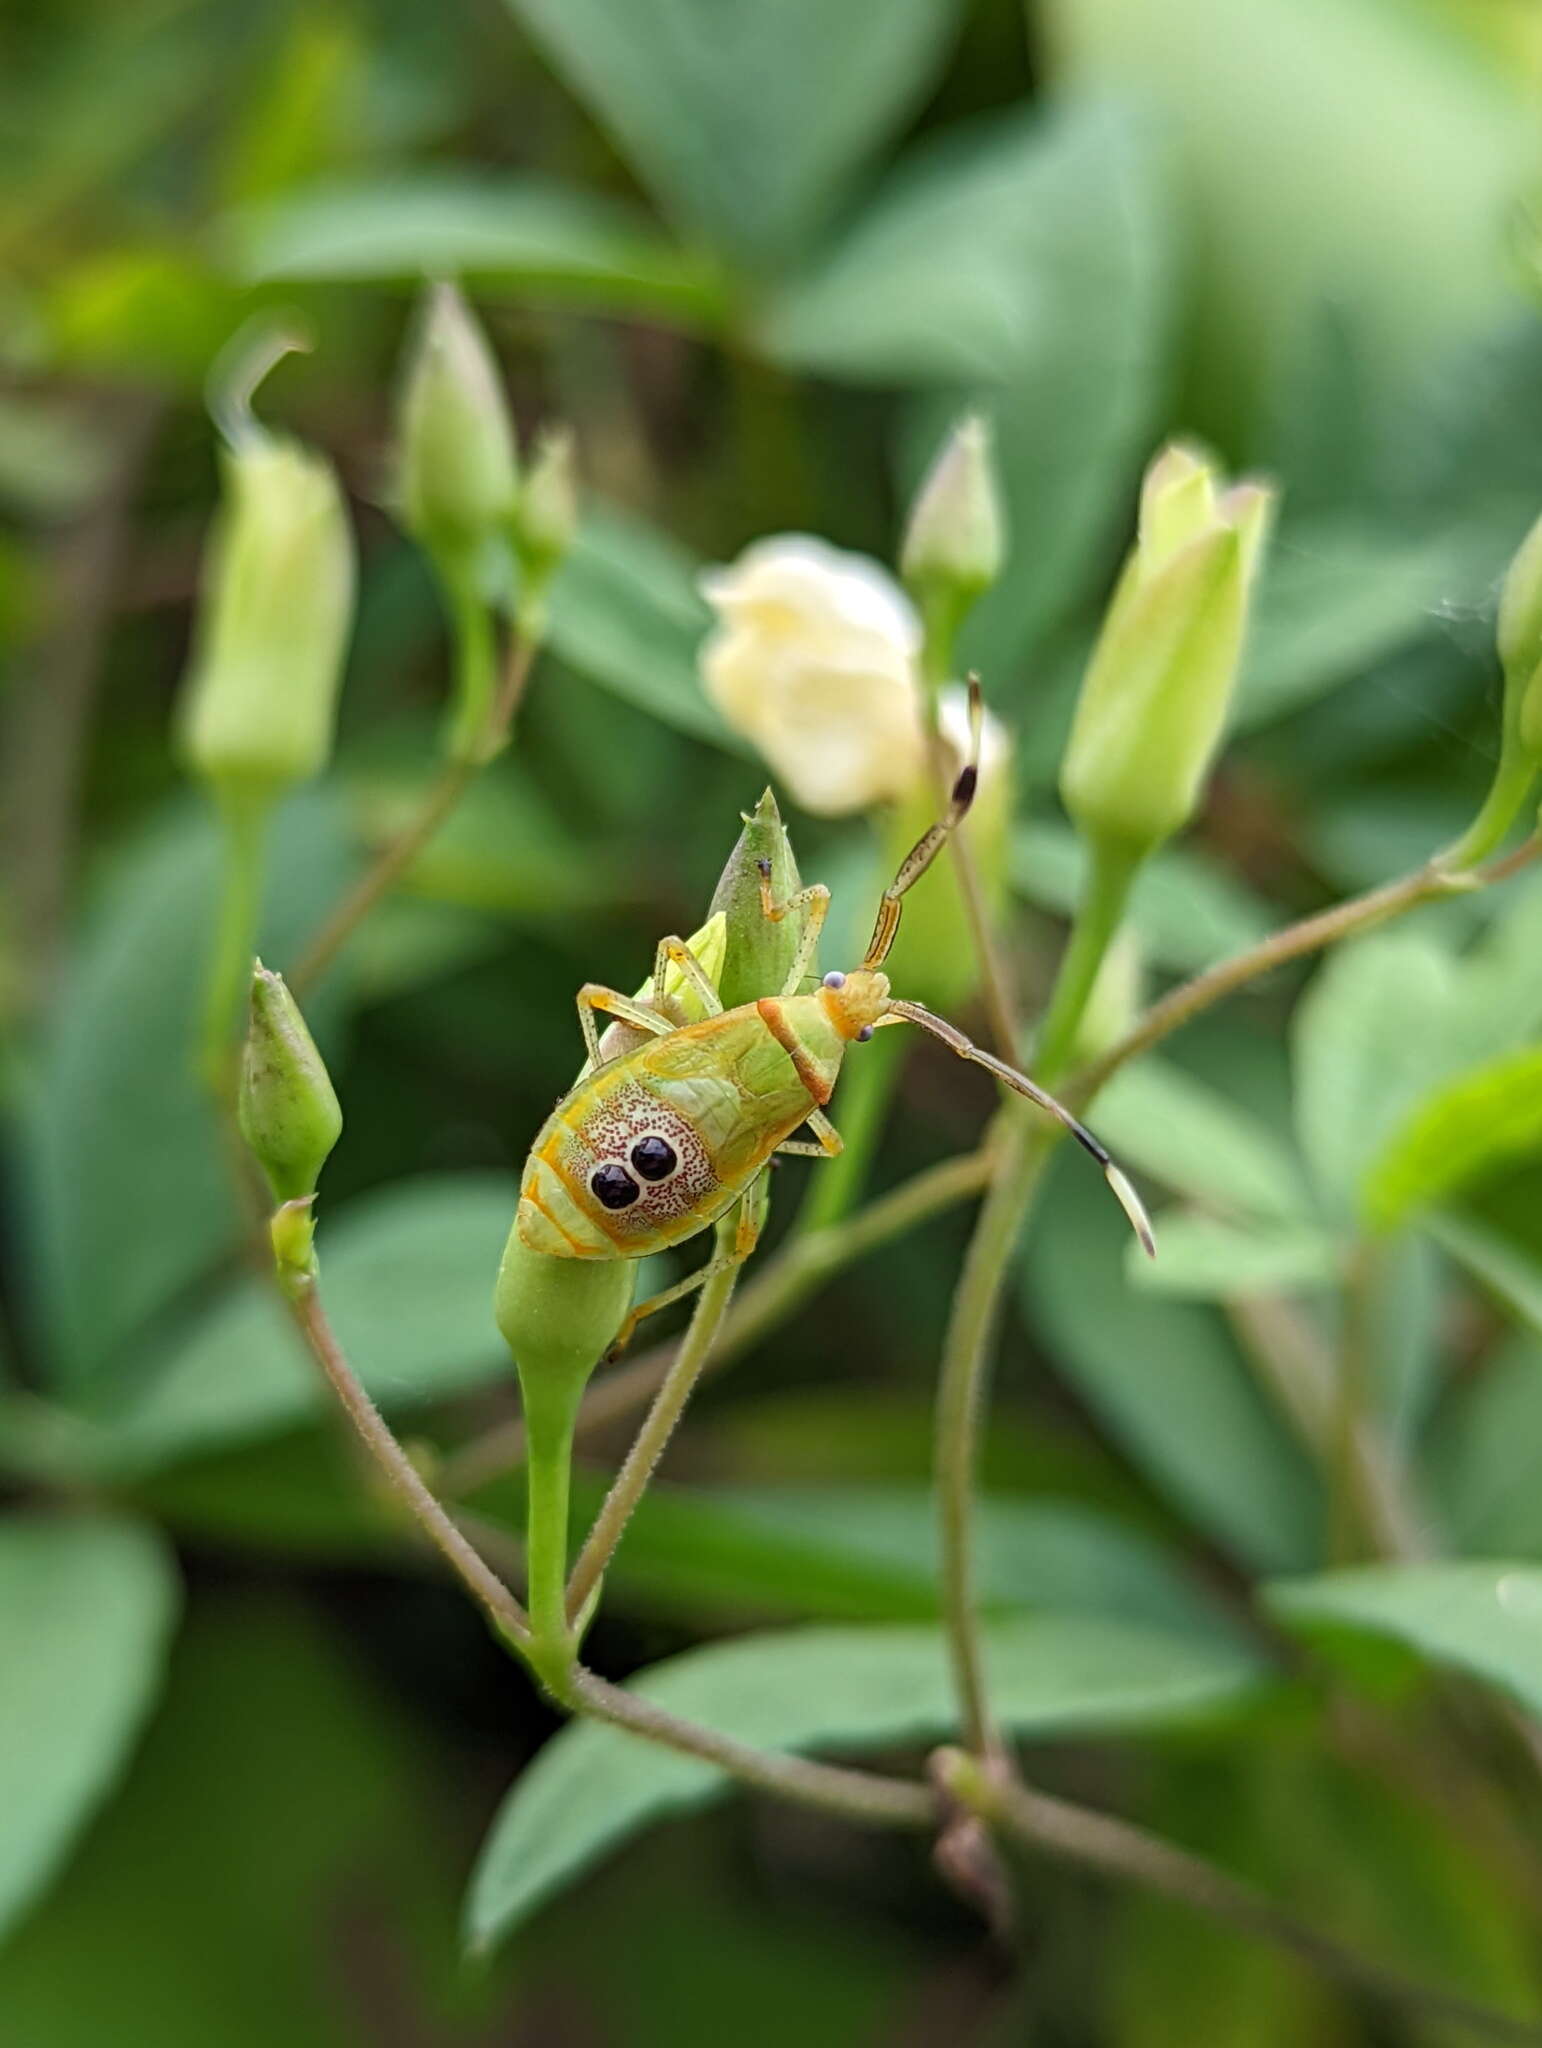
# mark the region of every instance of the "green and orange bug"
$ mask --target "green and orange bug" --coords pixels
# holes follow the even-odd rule
[[[865,958],[850,973],[832,972],[813,991],[801,993],[828,905],[829,891],[816,883],[778,906],[771,898],[769,863],[762,863],[762,909],[775,920],[800,907],[808,913],[798,950],[782,991],[727,1011],[688,945],[673,936],[658,946],[652,988],[663,990],[670,967],[691,986],[707,1015],[688,1024],[600,984],[585,984],[576,1000],[591,1068],[551,1114],[534,1142],[522,1180],[516,1226],[527,1247],[562,1259],[631,1260],[677,1245],[718,1220],[744,1196],[777,1152],[833,1158],[843,1146],[825,1112],[848,1046],[900,1021],[915,1024],[1058,1119],[1100,1165],[1147,1251],[1155,1252],[1150,1226],[1137,1194],[1100,1142],[1054,1097],[921,1006],[893,997],[882,967],[898,931],[903,897],[925,872],[967,812],[976,787],[980,712],[974,688],[972,757],[957,777],[945,815],[917,841],[883,895]],[[745,1203],[735,1248],[631,1312],[621,1342],[641,1317],[694,1289],[723,1264],[743,1258],[753,1241],[755,1204]],[[596,1014],[611,1016],[650,1034],[647,1041],[603,1063]],[[792,1135],[806,1124],[812,1140]]]

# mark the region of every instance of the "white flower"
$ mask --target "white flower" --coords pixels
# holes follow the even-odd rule
[[[912,791],[926,768],[917,669],[922,631],[916,613],[899,585],[876,562],[805,535],[779,535],[754,543],[730,566],[704,575],[702,590],[719,619],[703,645],[699,661],[706,688],[730,724],[750,738],[804,809],[828,815],[859,810]]]

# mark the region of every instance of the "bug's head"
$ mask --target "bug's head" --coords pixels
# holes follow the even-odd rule
[[[890,984],[887,974],[875,968],[864,966],[847,973],[832,971],[824,976],[821,992],[826,1012],[843,1038],[863,1042],[870,1038],[876,1025],[889,1006]]]

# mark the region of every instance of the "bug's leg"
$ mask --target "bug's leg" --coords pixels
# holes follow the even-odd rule
[[[752,1187],[740,1200],[735,1211],[735,1233],[732,1249],[726,1252],[719,1251],[704,1265],[678,1283],[644,1300],[630,1311],[606,1355],[609,1362],[623,1354],[642,1319],[698,1290],[711,1278],[746,1261],[757,1245],[765,1216],[765,1203],[755,1199],[755,1191]]]
[[[601,1064],[598,1028],[595,1021],[596,1012],[606,1014],[655,1035],[665,1035],[678,1028],[656,1012],[632,998],[599,984],[587,983],[578,991],[576,1001],[581,1029],[590,1063],[596,1066]]]
[[[779,1153],[818,1158],[834,1158],[845,1149],[838,1131],[819,1108],[811,1109],[805,1120],[806,1126],[815,1133],[818,1143],[793,1139],[785,1140],[774,1149]]]
[[[807,913],[805,926],[785,984],[778,993],[783,997],[796,994],[810,967],[829,908],[830,892],[824,884],[813,884],[797,892],[784,903],[777,906],[772,895],[770,862],[763,859],[759,864],[761,909],[768,920],[778,922],[796,909],[805,909]]]
[[[723,1008],[722,1002],[701,964],[685,942],[674,936],[661,939],[656,953],[652,984],[656,999],[665,988],[667,967],[674,965],[701,1001],[707,1016],[721,1015]]]

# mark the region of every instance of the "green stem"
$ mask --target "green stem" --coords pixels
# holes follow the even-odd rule
[[[1535,762],[1513,731],[1505,731],[1499,765],[1484,802],[1469,828],[1439,860],[1439,866],[1458,870],[1470,868],[1488,857],[1501,844],[1527,797],[1537,776]]]
[[[1106,953],[1122,919],[1133,879],[1140,863],[1140,854],[1113,842],[1095,839],[1090,846],[1090,865],[1086,886],[1037,1038],[1034,1063],[1036,1079],[1052,1088],[1073,1057],[1078,1030]]]
[[[587,1375],[521,1374],[526,1436],[526,1549],[531,1640],[525,1653],[537,1676],[556,1700],[568,1704],[576,1641],[567,1619],[566,1590],[571,1461],[574,1429]]]
[[[446,744],[448,758],[478,766],[485,758],[497,672],[494,613],[481,594],[474,576],[464,564],[440,563],[440,578],[455,640],[455,684]]]
[[[235,1052],[251,981],[263,889],[265,840],[272,799],[271,792],[220,785],[216,793],[224,840],[224,861],[214,943],[207,983],[201,1040],[200,1067],[207,1085],[221,1102],[234,1100]]]

